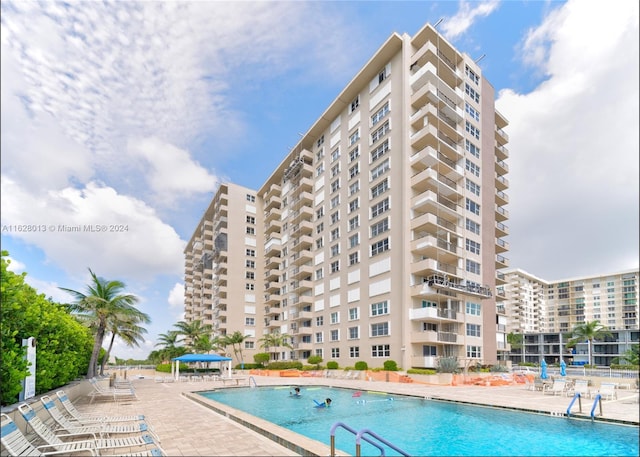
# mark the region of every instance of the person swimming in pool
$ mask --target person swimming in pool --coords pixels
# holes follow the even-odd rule
[[[322,403],[320,403],[315,400],[314,401],[316,404],[315,408],[325,408],[330,406],[332,401],[330,398],[326,398],[324,402]]]
[[[299,387],[295,387],[294,390],[294,392],[290,392],[290,396],[291,395],[295,397],[300,397],[301,395],[300,389]]]

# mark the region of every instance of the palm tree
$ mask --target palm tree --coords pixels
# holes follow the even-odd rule
[[[73,312],[80,313],[83,318],[88,321],[95,330],[95,339],[86,378],[93,378],[96,374],[98,357],[111,319],[116,315],[125,316],[134,315],[139,312],[135,306],[139,299],[135,295],[124,292],[125,284],[118,280],[108,281],[102,278],[98,278],[90,268],[91,281],[85,293],[65,288],[59,288],[72,295],[76,300],[69,307]]]
[[[264,348],[269,353],[271,347],[286,347],[290,349],[293,349],[292,345],[289,342],[291,336],[287,334],[281,334],[278,330],[272,333],[266,334],[260,339],[257,341],[261,342],[260,347]]]
[[[125,343],[129,347],[139,346],[139,343],[144,340],[143,335],[147,333],[147,330],[139,325],[139,323],[150,323],[152,319],[145,313],[136,309],[137,312],[129,316],[114,315],[111,321],[109,330],[111,333],[111,337],[108,349],[102,361],[99,374],[104,375],[104,368],[109,359],[116,336],[120,337]]]
[[[603,339],[607,336],[612,336],[611,332],[597,320],[583,323],[575,326],[571,334],[572,338],[568,341],[567,346],[571,347],[576,345],[579,342],[587,340],[588,344],[588,359],[589,365],[592,365],[592,347],[594,341]]]
[[[179,334],[177,331],[170,331],[163,334],[158,335],[158,341],[155,346],[163,346],[163,349],[159,353],[163,361],[169,361],[173,358],[182,355],[182,353],[186,352],[183,347],[178,347],[177,345]]]
[[[195,348],[198,338],[203,335],[210,335],[213,330],[212,326],[208,324],[202,324],[201,320],[196,320],[189,322],[181,321],[173,325],[179,329],[176,331],[178,335],[183,335],[188,348],[195,351]]]
[[[235,356],[239,359],[243,368],[244,364],[242,350],[242,345],[243,341],[249,337],[244,335],[239,331],[235,331],[232,335],[225,336],[222,343],[224,346],[231,345]]]

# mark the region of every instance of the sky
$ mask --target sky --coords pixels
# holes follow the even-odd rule
[[[509,266],[551,281],[639,268],[639,33],[637,0],[600,1],[353,1],[237,2],[193,1],[41,2],[1,0],[1,248],[9,252],[13,272],[27,272],[26,282],[60,303],[72,299],[60,287],[84,291],[89,281],[89,268],[102,278],[124,281],[127,291],[139,296],[139,308],[153,318],[144,342],[132,349],[117,341],[112,353],[120,358],[144,359],[156,347],[156,338],[184,318],[184,249],[220,182],[231,182],[257,190],[336,96],[392,33],[414,35],[429,21],[454,45],[478,61],[484,75],[496,90],[496,108],[509,120],[509,222]]]

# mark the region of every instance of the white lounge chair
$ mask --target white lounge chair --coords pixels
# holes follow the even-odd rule
[[[577,392],[578,393],[584,398],[591,398],[592,395],[587,380],[576,380],[574,383],[573,391],[572,392],[574,396]]]
[[[141,453],[141,450],[133,451],[144,455],[166,455],[154,440],[152,436],[148,434],[132,436],[123,436],[116,438],[108,438],[98,437],[96,433],[88,430],[79,431],[71,433],[56,433],[42,421],[28,404],[24,403],[18,406],[18,408],[24,419],[39,437],[47,444],[52,446],[57,450],[73,450],[81,448],[87,450],[95,450],[96,454],[100,454],[101,450],[107,450],[118,451],[119,455],[122,455],[122,449],[133,449],[143,447],[147,448]],[[88,437],[83,440],[77,441],[82,436]],[[63,438],[68,439],[72,439],[75,441],[64,441]],[[158,446],[152,450],[148,448],[152,446]]]
[[[95,398],[105,398],[112,399],[116,401],[123,398],[128,399],[138,399],[134,389],[132,388],[121,389],[117,388],[106,388],[100,385],[98,381],[95,378],[90,380],[94,390],[88,394],[91,398],[91,404]]]
[[[41,401],[45,409],[49,414],[59,429],[72,433],[79,430],[87,431],[91,431],[102,436],[108,436],[112,434],[134,434],[147,432],[151,434],[157,442],[160,442],[157,436],[149,425],[143,421],[136,423],[124,423],[124,422],[112,424],[104,422],[100,423],[91,422],[89,423],[84,423],[75,419],[70,419],[61,413],[51,398],[45,395],[41,397]]]
[[[543,391],[543,395],[548,393],[552,395],[561,395],[565,392],[566,388],[566,380],[562,379],[556,379],[550,387],[546,387]]]
[[[611,399],[609,400],[617,399],[617,395],[616,386],[614,383],[602,383],[599,388],[598,392],[603,400],[606,400]]]
[[[1,430],[1,436],[0,440],[3,447],[10,456],[38,456],[61,455],[69,455],[75,453],[89,454],[93,456],[98,456],[94,441],[78,441],[68,443],[60,449],[48,444],[37,446],[30,442],[9,416],[6,414],[2,413],[0,422]]]
[[[101,422],[106,423],[123,422],[144,421],[146,416],[142,415],[114,416],[94,416],[81,413],[73,404],[69,399],[64,390],[58,390],[56,394],[60,403],[66,411],[68,416],[76,420],[87,424],[94,423],[99,423]]]

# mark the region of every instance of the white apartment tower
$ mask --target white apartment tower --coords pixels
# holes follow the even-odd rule
[[[305,359],[316,354],[345,368],[363,359],[372,367],[382,367],[384,360],[395,360],[401,368],[436,366],[439,357],[457,357],[461,363],[496,363],[507,349],[503,297],[495,297],[496,287],[507,283],[498,271],[506,267],[508,203],[506,119],[495,109],[495,92],[473,59],[455,49],[428,23],[414,37],[393,33],[322,114],[256,192],[227,183],[220,188],[186,249],[186,319],[202,318],[227,335],[237,330],[247,335],[245,361],[251,361],[251,354],[265,351],[258,342],[265,333],[290,334],[293,348],[267,348],[274,359]],[[194,266],[211,252],[212,264],[204,263],[201,276]]]

